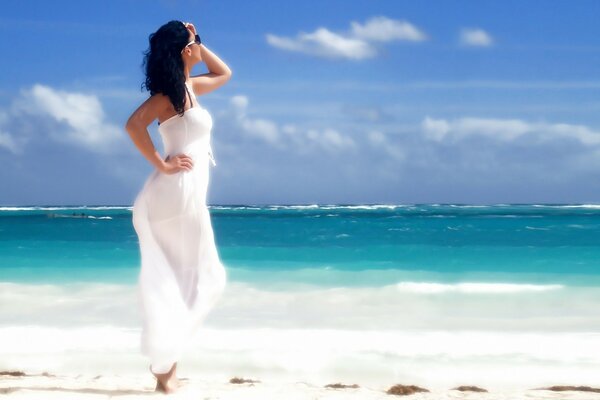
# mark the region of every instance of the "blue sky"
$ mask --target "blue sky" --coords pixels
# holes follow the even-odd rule
[[[0,92],[0,205],[131,204],[152,167],[133,145],[123,127],[128,116],[148,95],[140,90],[142,53],[148,46],[148,35],[170,19],[193,21],[205,45],[223,59],[233,71],[233,77],[224,87],[197,99],[213,115],[213,148],[217,166],[211,168],[209,204],[310,203],[600,203],[600,60],[599,1],[332,1],[173,1],[54,2],[30,1],[5,3],[0,18],[2,65]],[[163,149],[155,124],[150,130],[156,148]],[[200,64],[194,73],[207,72],[205,64]]]

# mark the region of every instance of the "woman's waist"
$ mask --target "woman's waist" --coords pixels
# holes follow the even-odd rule
[[[175,155],[181,153],[185,153],[191,156],[194,155],[199,155],[206,154],[210,148],[210,142],[202,140],[203,141],[196,141],[189,143],[185,144],[181,143],[165,143],[164,145],[165,151],[167,155]]]
[[[210,158],[213,164],[215,164],[214,157],[212,152],[212,148],[210,142],[204,142],[200,143],[196,142],[183,146],[165,146],[165,152],[167,156],[173,157],[179,154],[185,154],[195,160],[198,160],[204,158]]]

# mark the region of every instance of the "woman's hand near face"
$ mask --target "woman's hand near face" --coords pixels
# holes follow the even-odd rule
[[[185,154],[178,154],[172,158],[169,156],[167,156],[163,165],[160,170],[162,173],[169,174],[173,174],[177,173],[181,171],[190,171],[193,167],[193,159]]]
[[[185,23],[186,28],[191,31],[193,35],[196,35],[197,33],[195,28],[193,24],[188,22]]]

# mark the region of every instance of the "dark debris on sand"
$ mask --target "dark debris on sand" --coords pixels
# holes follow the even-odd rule
[[[486,389],[480,388],[476,386],[460,386],[452,389],[453,390],[464,391],[483,392],[488,392]]]
[[[340,383],[335,383],[333,384],[328,384],[323,387],[328,388],[341,389],[348,388],[357,388],[361,387],[357,384],[348,385]]]
[[[387,394],[400,395],[410,395],[419,392],[429,392],[429,390],[413,385],[404,385],[398,384],[389,388],[386,392]]]
[[[0,371],[0,376],[13,376],[17,377],[28,376],[39,376],[54,377],[56,376],[47,372],[43,372],[42,374],[26,374],[25,372],[21,371]]]
[[[230,379],[229,383],[235,384],[250,383],[260,383],[260,380],[245,379],[243,378],[234,377]]]
[[[20,371],[0,371],[0,376],[26,376],[26,374],[24,372]]]
[[[563,391],[576,391],[591,392],[600,393],[600,388],[594,388],[587,386],[552,386],[550,387],[537,389],[540,390]]]

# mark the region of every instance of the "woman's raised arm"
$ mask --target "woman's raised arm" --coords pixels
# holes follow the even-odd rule
[[[195,95],[205,94],[214,90],[225,84],[232,77],[232,72],[225,62],[203,44],[200,44],[201,57],[210,72],[190,77]],[[195,35],[196,34],[196,30],[193,24],[187,23],[186,25],[187,29]]]

